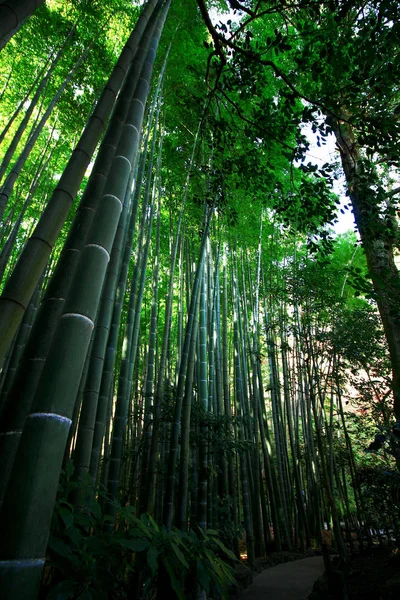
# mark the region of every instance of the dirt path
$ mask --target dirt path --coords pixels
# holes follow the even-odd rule
[[[254,581],[240,596],[240,600],[305,600],[312,591],[313,583],[322,575],[324,568],[322,557],[312,557],[295,561],[284,563],[266,570],[257,576]]]

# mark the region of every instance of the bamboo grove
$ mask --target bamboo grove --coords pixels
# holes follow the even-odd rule
[[[216,43],[228,25],[213,27],[205,3],[149,0],[140,8],[124,2],[62,2],[21,2],[16,17],[10,17],[10,2],[0,3],[1,121],[1,282],[0,523],[0,586],[2,598],[82,598],[153,597],[204,598],[216,585],[222,595],[232,580],[232,566],[242,555],[251,567],[268,552],[322,547],[331,531],[334,545],[343,562],[354,543],[367,543],[374,528],[398,532],[399,515],[391,500],[398,489],[385,482],[378,516],[367,477],[374,471],[396,476],[398,430],[390,401],[396,378],[395,337],[387,334],[394,303],[382,295],[370,248],[380,246],[379,232],[360,226],[362,248],[353,233],[333,238],[329,230],[338,202],[330,187],[337,165],[306,166],[308,143],[301,128],[318,80],[305,81],[298,97],[282,74],[291,59],[277,28],[283,16],[268,3],[244,2],[238,15],[255,27],[229,24],[242,45]],[[359,188],[351,187],[358,168],[347,162],[344,138],[351,136],[348,121],[339,133],[332,121],[337,108],[330,107],[323,126],[320,111],[312,130],[323,138],[336,133],[356,214]],[[385,197],[393,228],[397,158],[391,154],[382,170],[373,172],[381,220]],[[267,45],[278,49],[273,69],[254,58],[250,40],[269,34]],[[298,3],[286,24],[306,36]],[[370,450],[386,447],[384,456],[364,452],[379,428]],[[254,17],[262,4],[268,22]],[[349,90],[348,105],[354,112],[356,101]]]

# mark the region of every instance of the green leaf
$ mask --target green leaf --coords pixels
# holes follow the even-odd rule
[[[102,516],[100,504],[99,506],[98,502],[93,502],[90,508],[91,508],[91,512],[94,516],[96,519],[100,520]]]
[[[159,551],[156,546],[151,546],[148,551],[147,554],[147,562],[149,566],[151,569],[153,577],[154,577],[157,571],[158,567],[158,561]]]
[[[152,515],[147,514],[148,519],[150,523],[154,528],[158,533],[160,531],[159,527],[155,521],[151,516]]]
[[[98,537],[93,536],[85,539],[85,543],[86,547],[90,553],[94,555],[101,556],[105,554],[106,552],[106,544],[103,540],[98,538]]]
[[[64,506],[68,507],[72,512],[73,510],[73,505],[64,499],[60,499],[59,504],[61,505],[59,506]]]
[[[67,529],[66,528],[65,534],[75,545],[75,546],[79,547],[83,537],[79,530],[75,527],[73,526]]]
[[[217,580],[221,583],[224,579],[224,573],[215,554],[210,551],[206,549],[205,550],[205,554],[208,558],[210,567],[214,572],[217,577]]]
[[[65,506],[61,506],[59,510],[59,513],[62,520],[64,524],[66,529],[67,529],[73,525],[73,514],[70,509],[63,507]]]
[[[78,596],[79,600],[93,600],[93,594],[91,590],[87,589],[86,589]]]
[[[67,580],[59,583],[51,590],[47,596],[47,600],[68,600],[74,597],[76,593],[78,586],[78,582],[71,580]]]
[[[166,558],[165,560],[164,558],[163,563],[168,573],[170,578],[170,582],[173,589],[177,595],[179,600],[185,600],[183,590],[183,582],[178,579],[174,571],[174,570]]]
[[[171,542],[171,546],[175,553],[179,561],[188,569],[189,569],[189,565],[184,556],[182,552],[177,546],[175,543]]]
[[[224,573],[226,580],[227,583],[236,584],[236,580],[233,574],[233,569],[226,563],[222,560],[221,559],[217,559],[218,564],[223,573]]]
[[[51,535],[49,539],[49,543],[48,544],[50,549],[55,553],[65,558],[70,558],[73,556],[73,552],[70,546],[60,539],[52,535]]]
[[[117,541],[123,547],[131,550],[134,552],[140,552],[148,549],[150,545],[150,541],[146,539],[141,538],[133,539],[129,539],[123,538]]]
[[[224,553],[225,554],[230,558],[235,561],[237,561],[237,559],[233,552],[224,545],[218,538],[214,538],[213,541],[213,542],[217,544]]]
[[[141,519],[136,521],[137,526],[140,531],[144,533],[147,537],[152,538],[154,534],[147,524],[143,519],[144,515],[142,515]]]
[[[65,468],[65,472],[68,480],[70,479],[74,471],[74,464],[72,460],[71,459],[67,461]]]
[[[208,594],[210,590],[210,585],[211,579],[209,571],[207,569],[201,560],[197,560],[197,580],[200,586],[205,590],[206,594]]]
[[[107,522],[114,523],[115,518],[113,517],[115,516],[108,515],[104,515],[103,520],[103,522]]]

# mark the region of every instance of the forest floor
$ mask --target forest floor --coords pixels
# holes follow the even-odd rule
[[[246,569],[250,575],[250,581],[244,582],[243,587],[247,586],[239,596],[240,600],[391,600],[400,600],[400,553],[386,546],[374,546],[354,553],[350,557],[346,568],[340,567],[336,558],[331,559],[332,565],[332,574],[329,579],[326,573],[322,556],[310,556],[306,558],[290,553],[277,553],[257,562],[256,569],[259,573],[251,583],[251,572]],[[343,583],[345,581],[345,593]]]
[[[280,564],[274,567],[268,568],[255,577],[253,582],[240,596],[240,600],[279,600],[306,600],[312,590],[314,582],[323,575],[324,565],[322,557],[318,556],[314,556]]]
[[[341,600],[347,598],[347,600],[398,600],[400,596],[400,554],[387,546],[374,546],[350,555],[349,563],[345,568],[333,563],[333,577],[329,580],[326,574],[316,582],[309,600]],[[343,582],[345,582],[345,596],[343,592]]]

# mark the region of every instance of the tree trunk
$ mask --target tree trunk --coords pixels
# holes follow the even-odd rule
[[[346,177],[349,196],[352,202],[354,217],[359,231],[375,293],[377,303],[389,349],[392,368],[392,382],[394,401],[394,411],[396,420],[400,420],[400,308],[398,299],[400,287],[400,279],[399,272],[395,264],[393,250],[396,244],[398,232],[397,227],[390,218],[383,215],[380,206],[381,202],[372,188],[371,173],[368,169],[367,162],[362,156],[352,129],[347,123],[340,122],[335,125],[334,129],[340,152],[343,169]]]

